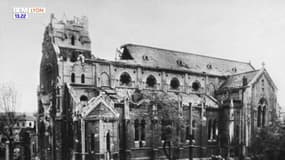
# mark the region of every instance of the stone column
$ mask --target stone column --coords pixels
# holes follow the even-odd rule
[[[204,98],[203,98],[201,102],[201,122],[202,120],[201,128],[201,132],[200,130],[201,135],[199,136],[203,137],[207,137],[207,124],[206,109],[206,104],[205,104],[206,102]],[[204,156],[207,150],[207,146],[208,140],[207,138],[202,138],[201,140],[201,144],[199,144],[203,147],[206,147],[204,148],[200,148],[200,156]]]
[[[140,89],[142,89],[144,87],[142,81],[142,68],[140,67],[138,67],[136,71],[137,72],[136,77],[136,87]]]
[[[230,158],[230,147],[233,142],[235,134],[234,133],[234,124],[235,126],[234,121],[234,102],[232,98],[230,101],[229,115],[227,116],[229,116],[228,127],[228,136],[227,151],[227,156],[225,157]]]
[[[190,101],[189,106],[189,131],[188,131],[190,135],[189,138],[189,160],[193,160],[193,148],[192,150],[193,141],[192,126],[192,121],[193,117],[192,114],[193,116],[192,108],[192,104]],[[188,136],[187,134],[186,136]]]
[[[51,137],[50,141],[51,147],[50,146],[51,150],[51,158],[52,160],[56,160],[56,147],[55,132],[55,121],[54,117],[52,118],[51,119],[51,130],[50,139]]]
[[[98,65],[95,65],[95,86],[99,87],[100,85],[100,78],[99,75],[100,77],[99,72],[100,68],[100,64],[96,64]]]
[[[204,76],[205,74],[205,78],[204,89],[204,93],[206,94],[210,92],[208,92],[209,90],[208,89],[209,79],[207,74],[205,72]]]
[[[83,119],[81,119],[81,143],[82,147],[81,145],[82,149],[81,152],[82,150],[82,160],[85,160],[85,120]]]
[[[6,141],[6,149],[5,160],[10,160],[10,156],[9,158],[10,154],[10,142],[8,141]]]
[[[167,82],[166,78],[167,80],[166,75],[166,73],[163,71],[161,75],[161,88],[163,91],[167,91],[168,89]]]
[[[129,120],[130,119],[130,115],[129,110],[130,112],[129,104],[129,100],[127,97],[124,102],[124,111],[123,115],[124,113],[124,118],[125,120]]]
[[[187,82],[188,80],[188,75],[186,72],[184,75],[184,92],[187,94],[189,94],[189,87]]]
[[[159,123],[157,115],[157,107],[158,106],[154,105],[152,107],[152,118],[151,122],[152,132],[151,130],[152,134],[152,158],[153,160],[158,159],[159,155],[159,151],[158,147],[160,146],[160,135],[158,133],[158,123]]]
[[[104,148],[105,149],[106,148],[105,143],[105,130],[103,124],[103,120],[101,119],[99,119],[99,125],[98,123],[99,130],[98,135],[99,133],[99,143],[98,148],[99,146],[98,151],[99,154],[104,154],[106,157],[105,152]]]
[[[125,100],[125,101],[123,109],[123,138],[122,138],[124,145],[123,143],[123,147],[122,149],[123,153],[122,158],[125,160],[130,160],[131,158],[131,152],[129,143],[128,139],[129,129],[130,118],[129,113],[129,101],[127,97]]]
[[[114,81],[115,77],[113,76],[116,74],[113,74],[114,70],[114,66],[111,64],[110,63],[109,70],[109,85],[111,88],[115,88],[115,85]]]

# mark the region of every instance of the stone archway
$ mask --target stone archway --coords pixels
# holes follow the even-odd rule
[[[100,77],[101,78],[100,83],[101,81],[101,86],[109,87],[110,85],[110,80],[109,75],[105,72],[103,72]]]
[[[82,151],[92,151],[89,156],[92,156],[104,158],[104,160],[109,160],[113,158],[118,152],[118,127],[119,114],[114,108],[111,102],[105,100],[109,99],[101,95],[90,101],[90,102],[84,109],[83,119],[82,120],[84,124],[81,129],[81,135],[89,135],[88,137],[83,136],[81,141],[86,143],[88,145],[82,144]]]
[[[258,103],[257,114],[257,127],[264,127],[266,125],[267,109],[268,107],[267,106],[268,104],[266,99],[265,98],[261,98]]]

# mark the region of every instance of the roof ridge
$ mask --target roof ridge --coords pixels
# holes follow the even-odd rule
[[[223,58],[216,57],[204,55],[196,53],[186,52],[174,50],[161,48],[150,46],[138,44],[128,43],[125,44],[120,46],[120,48],[126,46],[136,46],[149,48],[153,49],[162,50],[170,52],[175,52],[183,54],[188,54],[189,56],[189,54],[197,56],[210,58],[222,60],[234,62],[246,64],[248,64],[254,69],[250,62],[246,62],[235,60]]]
[[[261,70],[259,69],[255,70],[239,73],[230,75],[228,76],[236,76],[249,73],[253,72],[257,72]]]

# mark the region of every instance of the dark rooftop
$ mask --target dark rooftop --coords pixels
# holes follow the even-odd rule
[[[127,44],[122,46],[121,47],[121,51],[120,60],[132,64],[136,64],[144,66],[166,68],[177,70],[184,70],[201,73],[205,72],[205,73],[222,76],[226,75],[230,75],[244,72],[253,71],[254,69],[250,63],[213,57],[202,55],[171,50],[163,49],[152,47],[140,45],[132,44]]]

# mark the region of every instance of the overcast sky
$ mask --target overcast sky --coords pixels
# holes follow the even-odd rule
[[[116,48],[125,43],[134,43],[200,54],[217,57],[249,62],[257,69],[261,67],[261,63],[265,62],[265,67],[268,71],[279,89],[278,96],[280,105],[284,106],[285,102],[285,76],[284,72],[285,58],[284,54],[285,50],[285,0],[278,0],[195,0],[91,0],[80,0],[75,1],[67,0],[0,0],[0,82],[13,82],[19,93],[19,111],[36,111],[37,107],[37,101],[36,92],[39,81],[39,68],[41,56],[41,46],[45,26],[49,23],[51,13],[55,13],[55,15],[59,20],[64,14],[68,17],[79,16],[87,16],[89,20],[89,33],[92,43],[92,53],[97,57],[109,59],[114,59]],[[30,15],[28,20],[13,20],[12,15],[13,7],[45,7],[47,12],[42,15]]]

